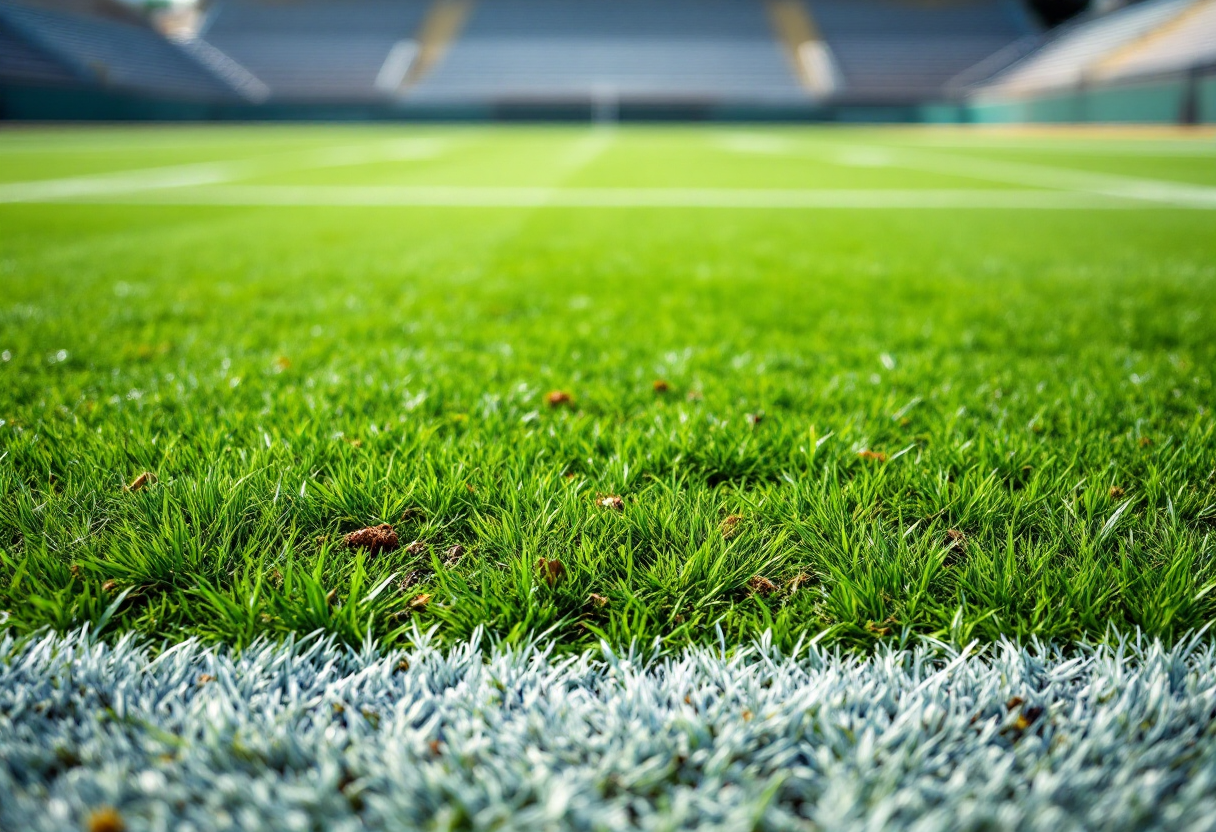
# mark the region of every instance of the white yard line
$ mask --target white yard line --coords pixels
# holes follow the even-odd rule
[[[415,630],[418,647],[407,652],[353,651],[309,637],[282,645],[258,643],[238,653],[189,641],[155,655],[127,638],[112,647],[78,633],[47,634],[22,644],[0,631],[0,828],[36,832],[89,828],[88,814],[101,804],[115,807],[127,829],[285,829],[369,830],[459,828],[521,832],[536,830],[885,830],[996,829],[1211,830],[1216,813],[1216,737],[1210,728],[1216,701],[1216,655],[1207,637],[1171,649],[1138,637],[1114,646],[987,645],[961,652],[932,641],[903,651],[881,647],[869,656],[810,647],[790,656],[762,645],[724,656],[717,648],[676,651],[666,656],[591,652],[558,660],[546,643],[490,650],[476,641],[441,650]]]
[[[992,160],[957,154],[949,155],[920,150],[913,151],[900,148],[890,151],[893,164],[898,167],[1029,187],[1063,189],[1122,199],[1131,199],[1194,208],[1216,208],[1216,187],[1189,184],[1149,178],[1085,171],[1064,167],[1036,163]]]
[[[61,178],[4,183],[0,184],[0,203],[44,202],[109,197],[204,185],[212,185],[296,170],[359,165],[391,161],[416,161],[434,158],[444,152],[452,143],[444,138],[420,137],[297,151],[248,159],[186,164]]]
[[[149,189],[72,196],[77,201],[135,204],[265,206],[348,206],[527,208],[534,207],[596,208],[857,209],[1020,209],[1024,210],[1127,209],[1158,207],[1157,203],[1066,191],[1001,189],[725,189],[703,188],[603,188],[327,185],[220,185],[162,190]]]
[[[1074,168],[1017,161],[994,160],[966,154],[938,152],[924,145],[908,146],[865,144],[828,138],[810,139],[794,136],[780,137],[759,133],[734,132],[716,136],[713,141],[719,148],[736,153],[811,157],[818,161],[849,168],[899,168],[955,177],[1010,184],[1026,188],[1043,188],[1091,194],[1100,197],[1208,209],[1216,207],[1216,187],[1142,177],[1079,170]],[[983,151],[980,144],[967,149]]]

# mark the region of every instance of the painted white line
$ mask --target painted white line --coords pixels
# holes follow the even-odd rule
[[[1006,183],[1028,188],[1044,188],[1079,192],[1114,198],[1164,203],[1191,208],[1216,208],[1216,187],[1149,178],[1080,170],[1072,168],[1027,162],[995,160],[964,154],[936,152],[923,146],[870,145],[836,140],[788,141],[762,141],[763,134],[729,134],[716,140],[719,147],[736,153],[760,153],[807,157],[845,167],[893,167],[963,178]],[[982,146],[972,146],[974,150],[983,150]]]
[[[521,208],[534,207],[603,208],[849,209],[1017,209],[1036,210],[1101,209],[1131,209],[1163,206],[1131,199],[1063,191],[1034,190],[936,189],[717,189],[695,188],[612,188],[300,185],[221,185],[164,190],[133,190],[129,192],[72,196],[77,201],[135,204],[266,206],[368,206]]]
[[[1059,188],[1118,198],[1166,203],[1193,208],[1216,208],[1216,187],[1189,184],[1155,179],[1085,171],[1064,167],[1025,162],[1000,161],[955,154],[946,155],[925,151],[896,150],[890,153],[891,163],[900,167],[983,180],[1009,183],[1026,187]]]
[[[828,830],[854,832],[971,829],[1211,830],[1214,818],[1216,659],[1210,639],[1201,635],[1170,649],[1140,636],[1098,645],[994,644],[963,652],[930,641],[903,651],[880,645],[870,656],[812,646],[785,654],[769,645],[716,649],[601,651],[564,656],[548,642],[492,647],[475,640],[444,649],[416,629],[408,652],[344,648],[314,636],[253,644],[238,652],[192,640],[155,652],[127,636],[110,645],[80,631],[25,638],[0,632],[0,828],[36,832],[90,828],[89,812],[102,803],[117,807],[129,829],[426,829],[455,827],[504,830]]]
[[[384,162],[425,160],[439,156],[452,143],[447,140],[431,137],[420,137],[306,150],[248,159],[158,167],[74,177],[4,183],[0,185],[0,203],[38,202],[96,198],[230,182],[262,175],[270,175],[296,170],[360,165]]]

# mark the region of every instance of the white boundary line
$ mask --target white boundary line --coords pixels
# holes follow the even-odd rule
[[[352,166],[388,161],[414,161],[434,158],[446,150],[452,141],[434,136],[375,141],[365,144],[331,146],[248,159],[197,163],[51,179],[0,183],[0,203],[24,203],[99,198],[204,185],[212,185],[295,170]]]
[[[712,208],[735,209],[1019,209],[1024,210],[1135,209],[1172,207],[1166,203],[1145,202],[1128,197],[1047,190],[989,189],[723,189],[701,188],[605,188],[325,185],[215,185],[173,189],[141,190],[69,195],[72,201],[131,204],[352,207],[367,206],[517,208],[546,207],[581,208]],[[28,201],[59,201],[54,197]]]

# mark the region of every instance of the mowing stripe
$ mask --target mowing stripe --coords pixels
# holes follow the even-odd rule
[[[0,829],[78,830],[97,806],[114,806],[128,829],[297,829],[700,830],[1211,829],[1216,821],[1216,652],[1203,638],[1169,649],[1139,641],[1062,649],[1004,644],[958,652],[936,642],[862,657],[810,648],[790,657],[762,645],[727,656],[699,648],[659,659],[605,652],[555,659],[548,645],[484,651],[475,641],[443,652],[415,632],[419,647],[404,654],[346,650],[313,637],[281,646],[258,643],[238,655],[186,641],[154,657],[125,638],[111,648],[79,633],[22,643],[0,636]]]
[[[374,206],[519,208],[530,207],[600,208],[856,209],[1016,209],[1039,210],[1078,209],[1130,209],[1180,206],[1134,200],[1128,197],[1045,190],[927,189],[725,189],[703,188],[597,188],[333,185],[232,185],[220,186],[71,194],[71,200],[129,204],[268,206]]]

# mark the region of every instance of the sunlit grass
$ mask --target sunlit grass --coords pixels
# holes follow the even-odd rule
[[[769,628],[787,646],[806,631],[857,644],[923,632],[960,638],[1041,635],[1063,640],[1138,627],[1168,640],[1210,622],[1216,609],[1216,434],[1212,415],[1216,336],[1216,240],[1211,212],[1164,209],[1093,211],[261,208],[19,204],[0,206],[0,602],[18,631],[93,623],[126,591],[108,626],[175,640],[192,634],[241,645],[261,635],[324,629],[356,643],[369,631],[390,644],[406,640],[414,622],[460,641],[480,625],[513,638],[549,629],[570,647],[663,637],[673,644],[749,638]],[[657,164],[668,186],[795,180],[805,188],[830,167],[832,188],[853,174],[819,156],[732,154],[699,130],[622,131],[604,151],[562,172],[552,166],[586,138],[576,131],[453,131],[450,154],[380,166],[397,181],[613,184]],[[127,134],[125,154],[104,134],[109,169],[190,162],[194,151],[207,160],[272,154],[285,132]],[[416,546],[371,558],[343,546],[344,533],[383,521]],[[915,145],[911,134],[780,131],[783,143]],[[63,149],[23,150],[4,161],[6,180],[54,176]],[[869,187],[924,187],[929,176],[892,167],[858,169]],[[346,146],[393,132],[299,132],[290,147]],[[1189,162],[1204,182],[1214,158],[1165,156],[1172,178]],[[1107,152],[1089,163],[1117,174],[1120,156]],[[563,564],[555,581],[536,569],[541,558]],[[146,470],[157,480],[137,491],[124,488]],[[548,406],[549,391],[568,391],[570,405]],[[1062,164],[1046,150],[1017,159]],[[458,543],[466,554],[447,565],[445,552]],[[377,167],[349,175],[375,181]],[[778,589],[756,592],[756,575]]]

